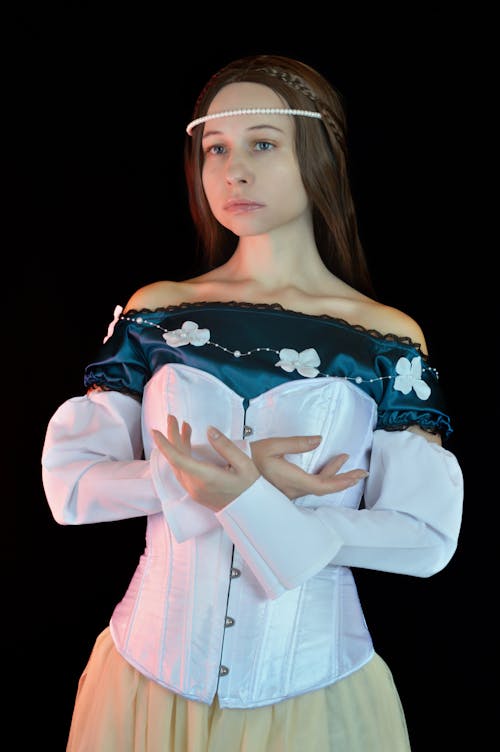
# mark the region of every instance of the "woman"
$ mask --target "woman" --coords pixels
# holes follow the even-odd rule
[[[303,749],[386,752],[410,749],[404,714],[388,666],[375,651],[350,568],[355,566],[427,578],[445,567],[455,552],[460,527],[463,487],[457,459],[442,445],[452,429],[420,326],[409,315],[376,301],[359,236],[347,174],[344,113],[339,95],[319,73],[301,62],[280,56],[260,55],[232,62],[213,76],[201,93],[187,129],[185,163],[192,215],[206,254],[208,272],[181,282],[163,281],[138,289],[123,309],[118,305],[99,354],[85,371],[86,394],[64,402],[49,422],[42,458],[44,488],[56,522],[67,526],[147,515],[146,547],[130,584],[96,643],[79,683],[67,750],[100,750],[292,752]]]

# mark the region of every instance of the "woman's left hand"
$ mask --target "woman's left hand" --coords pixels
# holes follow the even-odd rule
[[[153,437],[158,448],[168,461],[178,481],[195,501],[215,511],[220,510],[240,495],[258,479],[260,474],[254,462],[229,439],[212,426],[207,429],[207,436],[211,445],[221,456],[226,463],[224,467],[193,457],[191,443],[191,426],[184,422],[180,431],[177,419],[173,414],[167,417],[167,436],[157,430],[152,431]]]

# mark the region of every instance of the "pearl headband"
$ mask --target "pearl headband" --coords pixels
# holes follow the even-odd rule
[[[200,124],[212,119],[231,116],[249,114],[287,115],[302,116],[321,119],[321,112],[304,110],[299,109],[277,108],[244,108],[242,109],[223,111],[206,115],[193,120],[187,125],[186,130],[187,134],[191,136],[193,128]]]

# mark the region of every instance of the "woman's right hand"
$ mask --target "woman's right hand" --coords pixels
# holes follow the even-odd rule
[[[310,494],[320,496],[331,493],[342,491],[352,486],[369,475],[365,470],[358,468],[342,473],[338,472],[350,455],[344,453],[334,457],[325,464],[318,473],[307,473],[295,464],[286,459],[284,455],[313,451],[321,442],[321,436],[294,436],[292,437],[276,437],[263,439],[250,442],[251,454],[253,460],[260,473],[291,500]]]
[[[191,425],[184,421],[181,428],[176,417],[170,413],[167,417],[167,435],[153,428],[152,434],[157,447],[169,463],[176,478],[194,501],[216,512],[220,510],[240,495],[258,479],[260,474],[254,462],[233,442],[214,427],[207,428],[207,437],[210,444],[220,457],[221,465],[211,461],[200,460],[193,456],[191,441]]]

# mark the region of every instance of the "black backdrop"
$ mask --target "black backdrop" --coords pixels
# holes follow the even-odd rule
[[[469,247],[466,227],[467,199],[460,188],[463,177],[457,121],[457,90],[468,80],[468,57],[448,24],[418,18],[402,21],[388,15],[324,26],[321,18],[309,16],[285,32],[278,19],[270,30],[265,9],[244,9],[245,20],[227,27],[227,12],[208,7],[188,20],[145,11],[110,11],[69,3],[57,12],[19,12],[9,28],[6,122],[11,127],[4,148],[7,181],[7,255],[16,270],[3,277],[10,313],[4,323],[10,336],[4,395],[9,419],[3,433],[16,439],[5,448],[8,530],[3,546],[5,589],[9,594],[7,658],[16,655],[14,666],[23,693],[13,701],[22,706],[26,721],[17,726],[19,736],[34,734],[43,748],[63,752],[77,681],[97,634],[107,623],[114,605],[122,596],[145,543],[143,520],[71,528],[58,526],[52,518],[41,487],[40,456],[47,421],[61,401],[83,392],[82,371],[101,341],[116,304],[124,304],[135,288],[158,279],[180,279],[194,273],[194,238],[188,213],[182,166],[184,128],[199,90],[213,71],[235,57],[262,51],[297,56],[322,71],[343,94],[348,118],[351,178],[361,234],[381,300],[406,311],[420,322],[448,399],[455,431],[447,447],[457,455],[467,478],[478,465],[481,448],[470,436],[471,427],[481,428],[470,398],[472,363],[464,367],[464,339],[468,326],[475,272],[458,261]],[[446,569],[428,580],[361,570],[355,573],[376,648],[392,669],[404,705],[415,752],[455,748],[480,723],[469,707],[471,697],[481,698],[483,655],[474,624],[487,601],[470,573],[485,564],[474,507],[474,493],[468,493],[459,550]]]

